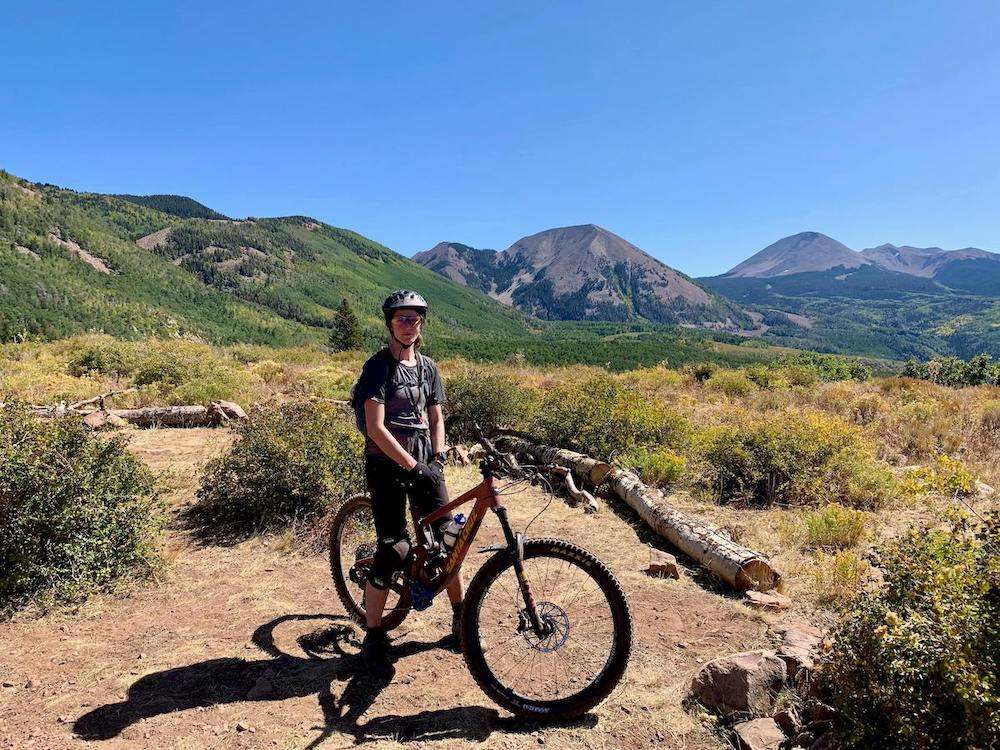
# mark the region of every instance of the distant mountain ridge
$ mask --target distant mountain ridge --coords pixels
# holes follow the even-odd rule
[[[822,233],[811,231],[799,233],[783,238],[759,251],[725,273],[721,277],[766,278],[829,270],[837,268],[855,269],[868,264],[887,271],[932,279],[939,271],[952,264],[972,260],[994,261],[1000,263],[1000,254],[976,248],[947,250],[937,247],[924,248],[887,244],[856,251]]]
[[[860,255],[870,262],[884,269],[929,278],[934,277],[936,273],[949,263],[973,259],[1000,260],[1000,255],[977,248],[969,248],[947,251],[937,247],[920,248],[909,246],[897,246],[890,244],[884,244],[878,247],[861,250]]]
[[[1000,255],[976,248],[949,250],[887,244],[857,252],[819,232],[804,232],[776,241],[722,275],[697,280],[724,296],[762,316],[763,336],[770,341],[830,351],[866,351],[887,356],[927,358],[947,352],[969,357],[983,351],[1000,357]],[[799,323],[809,321],[807,330]]]
[[[414,261],[455,281],[481,290],[501,302],[545,319],[618,321],[645,319],[656,322],[681,322],[735,330],[753,325],[750,317],[738,306],[724,300],[612,232],[592,223],[546,230],[522,238],[503,251],[485,250],[454,242],[443,242],[414,256]]]

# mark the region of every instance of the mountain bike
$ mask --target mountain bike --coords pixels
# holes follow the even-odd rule
[[[387,629],[397,628],[413,609],[422,610],[457,576],[488,509],[497,516],[506,544],[480,549],[478,553],[492,553],[468,585],[461,624],[462,652],[472,677],[491,700],[517,715],[560,720],[583,714],[605,699],[622,679],[631,652],[632,624],[628,602],[615,576],[595,555],[576,545],[560,539],[530,539],[512,529],[500,497],[531,483],[548,486],[543,470],[516,464],[482,437],[486,453],[479,466],[483,482],[441,508],[420,518],[409,502],[415,538],[409,558],[391,584],[382,624]],[[331,571],[338,596],[352,620],[364,625],[364,589],[373,561],[376,540],[370,498],[358,494],[344,503],[331,522],[329,550]],[[435,539],[432,522],[466,503],[475,503],[450,551]]]

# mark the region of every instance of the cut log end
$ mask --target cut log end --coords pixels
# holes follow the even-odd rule
[[[736,576],[736,588],[743,591],[750,590],[765,592],[773,590],[777,586],[780,576],[767,561],[760,558],[754,558],[741,564]]]

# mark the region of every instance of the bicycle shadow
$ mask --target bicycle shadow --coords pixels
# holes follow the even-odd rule
[[[357,651],[361,647],[356,629],[345,615],[284,615],[256,628],[251,641],[271,658],[251,660],[232,657],[212,659],[143,676],[130,686],[126,700],[97,707],[78,718],[72,728],[79,738],[92,741],[115,738],[133,724],[165,713],[246,701],[277,701],[316,694],[325,721],[321,734],[306,747],[313,749],[337,732],[352,734],[357,744],[393,737],[398,741],[456,738],[482,741],[495,730],[514,732],[530,731],[536,723],[501,719],[496,710],[474,706],[422,712],[412,715],[386,715],[361,723],[361,718],[391,682],[396,668],[377,674],[370,673]],[[274,630],[284,622],[327,619],[333,624],[296,639],[306,656],[293,656],[282,651],[275,642]],[[408,641],[393,647],[393,661],[443,646],[443,639],[432,642]],[[332,688],[337,683],[345,683],[338,698]]]

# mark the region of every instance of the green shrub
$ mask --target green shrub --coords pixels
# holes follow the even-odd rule
[[[974,477],[960,460],[942,454],[937,456],[933,465],[918,467],[909,471],[903,483],[907,490],[915,494],[920,493],[937,493],[947,495],[962,495],[966,496],[974,494],[976,490]]]
[[[162,400],[171,405],[184,404],[207,404],[215,400],[244,400],[250,387],[250,375],[247,368],[236,365],[233,360],[223,357],[209,346],[190,342],[164,342],[154,345],[136,366],[132,384],[138,387],[153,386],[158,391]]]
[[[749,395],[756,387],[744,372],[729,370],[719,370],[705,382],[706,387],[723,393],[731,397],[741,398]]]
[[[599,375],[580,382],[561,384],[547,392],[543,397],[530,429],[548,444],[573,449],[607,461],[636,448],[657,445],[677,447],[685,442],[690,431],[686,419],[658,400],[646,398],[643,394],[625,389],[610,376]]]
[[[807,388],[815,386],[819,380],[819,376],[815,370],[803,365],[793,364],[782,367],[783,375],[790,385]]]
[[[644,483],[654,486],[668,486],[675,483],[684,473],[687,463],[686,459],[668,448],[638,448],[622,456],[617,462],[623,466],[635,470]]]
[[[306,394],[333,399],[347,400],[357,379],[357,374],[335,366],[327,366],[308,370],[300,374],[295,386]]]
[[[454,439],[467,439],[472,436],[473,423],[477,423],[489,434],[498,429],[522,429],[530,422],[539,401],[537,392],[524,387],[512,376],[487,369],[477,369],[460,373],[446,379],[445,387],[446,397],[445,411],[450,433]]]
[[[743,372],[748,380],[763,389],[769,390],[776,387],[785,381],[778,372],[764,364],[757,363],[743,368]]]
[[[806,538],[805,545],[811,547],[833,549],[841,549],[855,546],[865,534],[867,517],[865,512],[847,508],[837,503],[832,503],[818,510],[807,513],[805,517]]]
[[[883,505],[897,488],[891,473],[876,462],[873,448],[860,431],[834,416],[821,412],[776,414],[763,419],[748,418],[737,424],[710,428],[699,437],[699,453],[707,465],[708,478],[722,499],[740,499],[763,503],[816,504],[839,502],[855,507],[873,508]]]
[[[832,653],[817,675],[825,699],[849,717],[844,739],[848,748],[919,748],[923,750],[1000,747],[1000,554],[1000,517],[994,516],[974,527],[963,517],[954,517],[948,529],[917,528],[882,548],[876,559],[885,579],[881,588],[857,595],[834,628]]]
[[[363,466],[363,439],[352,422],[345,419],[341,411],[326,403],[288,403],[276,408],[252,410],[250,418],[236,426],[236,440],[227,453],[209,463],[197,494],[198,502],[193,512],[202,523],[221,526],[223,530],[245,533],[274,528],[321,514],[333,508],[347,496],[364,489]]]
[[[871,566],[854,552],[849,550],[841,550],[829,555],[822,551],[816,551],[813,560],[812,575],[815,595],[819,602],[825,604],[838,604],[849,600],[859,593],[870,576]]]
[[[76,377],[81,377],[91,373],[96,373],[118,377],[123,377],[134,372],[138,359],[134,346],[123,342],[118,342],[110,339],[106,341],[97,342],[86,345],[71,356],[67,365],[67,372]]]
[[[76,416],[48,421],[37,420],[20,405],[10,404],[0,409],[0,610],[9,611],[33,599],[60,602],[78,601],[94,591],[110,589],[123,581],[148,575],[158,561],[155,544],[163,520],[162,507],[152,475],[127,448],[122,437],[100,438],[90,433]]]

